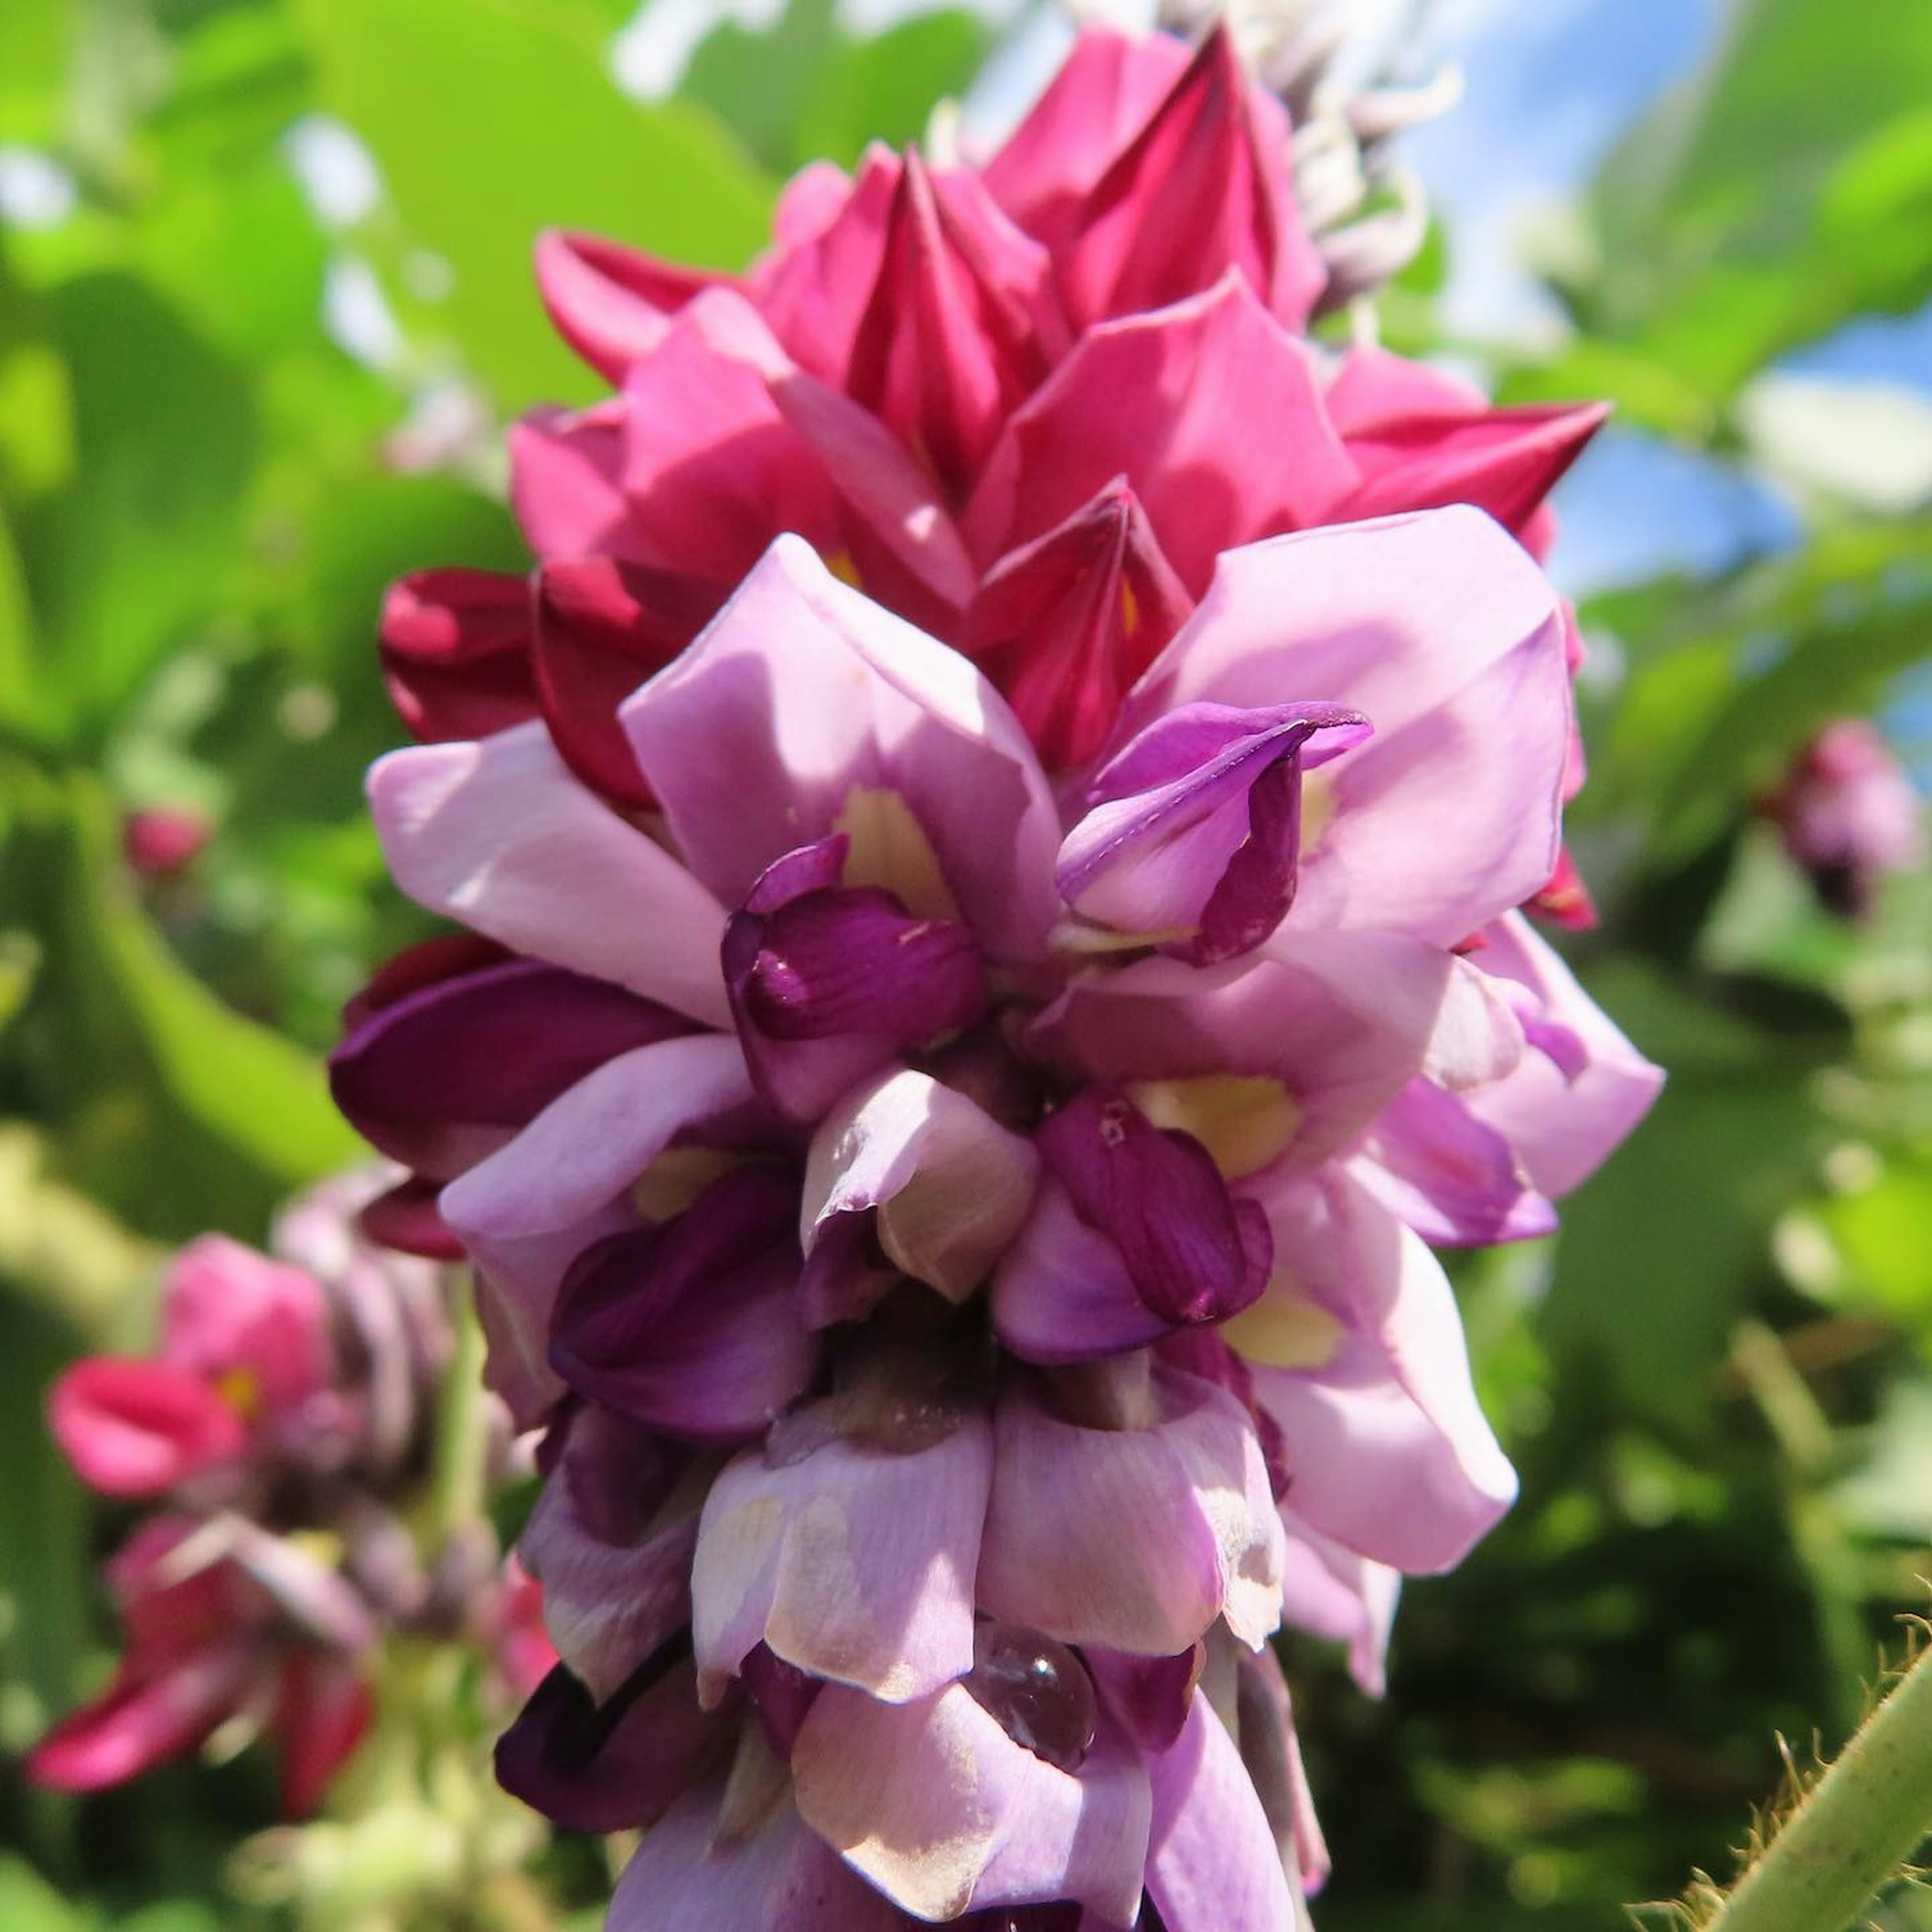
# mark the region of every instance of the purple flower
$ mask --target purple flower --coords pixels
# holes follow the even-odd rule
[[[1080,772],[1048,773],[1014,714],[972,663],[838,580],[802,541],[781,538],[694,643],[640,684],[617,715],[650,805],[620,814],[567,766],[539,723],[392,754],[370,779],[378,828],[398,883],[491,946],[402,974],[358,1010],[334,1071],[344,1106],[416,1172],[477,1268],[495,1385],[525,1426],[548,1427],[547,1485],[524,1543],[562,1661],[502,1748],[505,1781],[566,1822],[652,1826],[616,1898],[614,1926],[1132,1925],[1149,1898],[1169,1932],[1288,1928],[1325,1868],[1268,1639],[1285,1615],[1352,1643],[1358,1676],[1376,1682],[1398,1576],[1454,1564],[1509,1503],[1514,1478],[1476,1406],[1452,1294],[1426,1242],[1528,1233],[1636,1118],[1655,1080],[1514,914],[1555,868],[1570,757],[1568,623],[1521,544],[1482,513],[1453,508],[1276,538],[1222,558],[1196,611],[1139,676]]]

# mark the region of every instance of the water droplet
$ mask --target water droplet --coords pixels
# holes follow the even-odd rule
[[[1096,1701],[1091,1680],[1078,1657],[1066,1646],[1038,1631],[1016,1625],[982,1623],[976,1632],[974,1668],[964,1681],[967,1688],[1015,1741],[1047,1762],[1069,1773],[1077,1771],[1093,1742],[1096,1723]]]

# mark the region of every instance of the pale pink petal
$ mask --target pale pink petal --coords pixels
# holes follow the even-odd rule
[[[1242,1642],[1258,1646],[1279,1622],[1282,1534],[1262,1454],[1246,1411],[1226,1392],[1178,1370],[1154,1369],[1136,1426],[1088,1427],[1053,1412],[1045,1388],[1015,1376],[1001,1393],[996,1411],[996,1465],[979,1574],[980,1606],[993,1615],[1072,1643],[1092,1642],[1149,1656],[1184,1652],[1222,1616]]]
[[[761,1640],[780,1658],[815,1676],[858,1686],[895,1703],[925,1696],[973,1666],[974,1582],[992,1470],[992,1430],[983,1417],[966,1416],[935,1442],[908,1451],[833,1435],[797,1460],[754,1449],[741,1453],[719,1476],[705,1503],[692,1574],[694,1640],[706,1690],[712,1696]]]
[[[793,1771],[800,1814],[855,1869],[898,1905],[921,1919],[949,1919],[974,1907],[1073,1899],[1115,1926],[1131,1924],[1139,1906],[1149,1816],[1147,1780],[1138,1755],[1103,1715],[1092,1747],[1076,1772],[1064,1771],[1013,1741],[964,1685],[955,1684],[913,1704],[888,1705],[842,1686],[829,1687],[814,1702],[794,1745]]]
[[[1030,745],[1004,703],[968,662],[837,580],[803,543],[780,538],[691,651],[646,684],[623,708],[623,722],[693,872],[729,904],[741,904],[773,860],[839,830],[842,818],[886,803],[910,818],[938,862],[940,892],[950,894],[977,939],[997,958],[1037,958],[1058,909],[1051,880],[1058,819]],[[913,904],[898,880],[848,879],[894,888],[915,914],[944,909]]]
[[[389,868],[401,889],[428,910],[458,920],[514,950],[622,986],[694,1017],[728,1026],[730,1018],[718,956],[725,918],[722,907],[669,852],[619,816],[568,771],[540,722],[533,722],[479,742],[418,746],[388,754],[370,770],[368,789]]]

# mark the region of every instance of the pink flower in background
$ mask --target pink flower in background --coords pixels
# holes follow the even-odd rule
[[[136,873],[154,878],[170,878],[186,870],[206,848],[212,831],[206,814],[186,806],[146,807],[128,812],[122,825],[122,848],[127,864]]]
[[[1760,808],[1778,827],[1787,853],[1808,876],[1822,904],[1843,918],[1868,916],[1882,880],[1889,874],[1912,871],[1925,862],[1924,804],[1879,730],[1863,719],[1841,719],[1825,728],[1802,748],[1780,788]]]
[[[29,1756],[28,1774],[43,1785],[78,1792],[108,1787],[218,1740],[232,1748],[266,1735],[276,1748],[284,1811],[307,1816],[373,1722],[372,1664],[378,1642],[398,1631],[446,1637],[469,1628],[515,1696],[526,1694],[555,1659],[541,1630],[541,1591],[520,1569],[496,1576],[494,1549],[419,1552],[404,1519],[416,1509],[437,1384],[451,1352],[446,1314],[433,1270],[370,1246],[355,1230],[354,1217],[374,1190],[366,1174],[328,1183],[289,1204],[276,1222],[274,1258],[220,1236],[203,1236],[178,1252],[167,1267],[155,1353],[83,1359],[56,1382],[47,1405],[52,1431],[82,1480],[106,1496],[161,1503],[136,1525],[106,1570],[124,1636],[120,1665],[104,1694],[56,1724]]]

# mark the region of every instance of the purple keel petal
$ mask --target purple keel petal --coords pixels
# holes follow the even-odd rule
[[[1063,896],[1080,916],[1127,934],[1145,934],[1196,964],[1214,963],[1252,950],[1278,926],[1294,899],[1301,826],[1300,777],[1304,767],[1365,739],[1371,729],[1360,714],[1330,705],[1281,705],[1251,712],[1198,704],[1181,707],[1146,728],[1097,774],[1088,796],[1090,808],[1062,844],[1056,874]],[[1309,756],[1311,740],[1320,740],[1318,758]]]
[[[1204,1694],[1197,1693],[1186,1729],[1174,1748],[1150,1763],[1154,1808],[1147,1872],[1148,1888],[1168,1932],[1290,1932],[1307,1924],[1306,1910],[1284,1872],[1276,1837],[1236,1747]]]
[[[811,1378],[818,1346],[799,1322],[793,1304],[800,1264],[794,1222],[796,1183],[790,1167],[760,1163],[742,1168],[717,1180],[692,1208],[667,1222],[609,1236],[582,1255],[564,1280],[553,1318],[549,1359],[553,1370],[571,1388],[645,1427],[702,1442],[733,1442],[760,1433]]]
[[[1130,1924],[1139,1906],[1148,1821],[1148,1792],[1138,1754],[1106,1719],[1077,1772],[1063,1770],[1013,1739],[965,1686],[957,1683],[914,1703],[893,1706],[836,1684],[821,1694],[800,1732],[792,1761],[800,1810],[807,1822],[858,1871],[903,1909],[923,1919],[950,1919],[974,1907],[1077,1900],[1112,1925]]]

